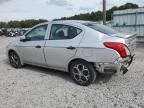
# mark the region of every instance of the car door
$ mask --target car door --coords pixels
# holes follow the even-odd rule
[[[74,56],[75,56],[77,50],[77,46],[78,47],[83,35],[83,30],[79,28],[67,25],[59,24],[52,24],[50,33],[49,40],[47,40],[45,47],[44,54],[45,52],[46,62],[50,68],[51,67],[57,69],[63,69],[61,70],[65,69],[66,64],[69,59]]]
[[[48,26],[46,23],[45,25],[41,25],[34,28],[25,35],[26,41],[22,41],[20,42],[18,47],[17,48],[22,59],[25,63],[35,64],[40,65],[44,65],[46,64],[43,51],[44,51],[44,47],[46,40],[45,41],[45,37],[47,30],[47,26]]]

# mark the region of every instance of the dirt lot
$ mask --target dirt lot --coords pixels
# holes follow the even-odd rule
[[[112,76],[110,75],[100,75],[95,83],[87,87],[82,87],[73,83],[73,82],[67,73],[52,70],[31,66],[27,66],[22,69],[15,69],[10,66],[5,54],[5,47],[7,43],[15,39],[13,38],[0,37],[0,108],[144,108],[144,45],[141,44],[139,48],[137,48],[137,57],[136,61],[132,64],[131,68],[125,76],[120,73],[116,73],[118,74]]]

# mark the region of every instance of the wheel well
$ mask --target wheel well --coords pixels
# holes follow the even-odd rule
[[[15,51],[11,49],[11,50],[8,51],[8,54],[12,53],[10,52],[15,52]]]
[[[84,61],[89,63],[93,65],[91,66],[94,66],[94,63],[93,62],[89,62],[83,59],[77,58],[78,59],[74,59],[69,62],[68,67],[68,71],[70,71],[70,67],[73,62],[78,60],[79,61]]]

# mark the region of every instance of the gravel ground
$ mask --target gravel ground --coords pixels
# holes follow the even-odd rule
[[[124,75],[118,73],[112,76],[110,75],[100,75],[95,83],[87,87],[82,87],[74,83],[69,76],[68,73],[61,72],[42,68],[31,66],[27,66],[22,69],[15,69],[10,66],[5,54],[5,47],[7,43],[15,39],[13,38],[0,37],[0,108],[144,108],[144,44],[137,48],[137,57],[136,61],[132,64],[130,69],[128,73]]]

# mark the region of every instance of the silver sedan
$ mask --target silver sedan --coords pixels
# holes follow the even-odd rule
[[[53,21],[37,25],[30,30],[19,40],[10,43],[7,47],[7,54],[10,62],[13,67],[17,68],[21,68],[23,65],[28,64],[44,67],[55,69],[67,72],[69,72],[74,81],[79,85],[86,86],[94,82],[97,77],[97,72],[104,73],[112,73],[121,72],[125,73],[129,70],[127,69],[132,62],[134,57],[135,44],[136,38],[135,40],[136,35],[135,33],[131,34],[127,33],[120,33],[110,28],[103,25],[98,24],[94,22],[86,21],[78,21],[69,20],[65,21]]]

